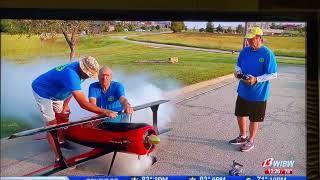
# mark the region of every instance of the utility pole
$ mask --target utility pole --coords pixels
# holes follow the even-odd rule
[[[247,34],[247,20],[245,23],[244,32],[245,37]],[[247,41],[246,38],[244,38],[243,43],[243,48],[246,47],[247,42],[245,41]]]

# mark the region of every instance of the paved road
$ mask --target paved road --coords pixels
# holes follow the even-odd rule
[[[211,49],[194,47],[181,46],[177,45],[162,44],[160,43],[146,42],[134,40],[129,40],[127,36],[115,36],[112,38],[118,38],[122,39],[139,44],[141,44],[156,48],[171,48],[189,50],[201,51],[217,53],[230,54],[231,52],[231,51],[215,49]],[[304,58],[297,57],[279,56],[275,56],[278,58],[287,59],[304,60],[306,59]],[[235,55],[239,54],[239,52],[234,52]],[[139,35],[133,35],[129,37],[137,36]]]
[[[255,143],[255,148],[249,152],[239,152],[237,146],[229,145],[228,140],[238,135],[238,128],[233,114],[235,103],[237,81],[232,78],[228,78],[218,83],[192,91],[188,91],[172,98],[171,102],[175,107],[175,115],[168,126],[173,130],[160,136],[162,141],[153,155],[158,156],[158,163],[148,168],[148,156],[139,161],[135,155],[122,155],[117,158],[112,175],[222,175],[226,175],[234,159],[243,164],[245,174],[250,175],[263,174],[262,161],[271,157],[277,160],[294,160],[293,175],[306,175],[306,142],[305,119],[305,68],[301,66],[287,66],[281,65],[279,69],[279,78],[272,81],[271,90],[271,98],[268,104],[265,122],[261,124]],[[18,176],[52,163],[52,154],[45,140],[35,141],[31,137],[9,141],[2,139],[1,144],[1,176]],[[93,175],[105,173],[111,158],[110,154],[79,166],[75,169],[62,171],[54,175]],[[73,153],[64,151],[67,156]],[[85,150],[80,148],[78,152]]]
[[[305,68],[301,66],[280,66],[278,79],[272,81],[271,90],[271,97],[267,107],[267,114],[264,123],[261,124],[255,143],[255,148],[249,152],[238,152],[238,146],[230,145],[226,142],[238,135],[238,128],[235,117],[233,114],[235,105],[237,82],[231,79],[222,82],[179,97],[175,100],[177,111],[177,116],[171,124],[173,130],[167,134],[161,139],[166,142],[161,144],[156,153],[159,158],[159,162],[144,173],[151,175],[160,175],[164,174],[177,175],[208,175],[212,174],[225,175],[229,170],[233,160],[235,160],[244,165],[244,172],[249,175],[263,174],[263,169],[261,165],[264,160],[271,157],[277,160],[296,160],[292,171],[296,175],[306,175],[306,162],[306,151],[305,110]]]

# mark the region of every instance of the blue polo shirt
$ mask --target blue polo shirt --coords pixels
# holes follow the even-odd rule
[[[123,109],[119,99],[121,96],[125,96],[125,92],[124,87],[121,83],[113,81],[111,81],[110,85],[107,91],[104,93],[100,84],[99,83],[99,82],[92,83],[89,88],[89,93],[88,97],[90,98],[92,97],[96,99],[96,105],[101,108],[111,110],[117,112],[121,112]]]
[[[255,51],[250,47],[245,47],[240,53],[237,62],[237,66],[239,66],[244,74],[249,74],[256,77],[266,74],[277,73],[277,65],[275,56],[269,48],[263,46]],[[270,89],[270,82],[268,81],[263,82],[259,82],[252,86],[247,84],[240,80],[237,91],[239,96],[244,99],[250,101],[266,101],[269,99]]]
[[[32,87],[35,92],[40,96],[47,99],[58,100],[64,100],[71,96],[72,91],[81,90],[81,83],[82,81],[80,77],[80,69],[79,62],[73,62],[73,63],[62,65],[52,69],[49,71],[41,75],[32,82]]]

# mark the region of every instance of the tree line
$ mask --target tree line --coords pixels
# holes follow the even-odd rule
[[[200,27],[199,32],[204,32],[215,33],[213,32],[222,33],[230,33],[234,32],[230,26],[226,29],[221,26],[220,24],[215,28],[213,23],[210,21],[206,24],[206,28],[201,28]],[[239,34],[243,34],[244,32],[244,28],[240,23],[236,28],[235,32]]]
[[[54,38],[58,34],[63,34],[64,37],[67,43],[70,48],[70,61],[75,55],[75,50],[79,40],[79,36],[83,34],[99,34],[105,32],[109,32],[109,28],[111,24],[114,26],[114,31],[120,32],[127,31],[134,31],[138,28],[141,28],[143,30],[159,30],[161,26],[142,26],[138,27],[132,23],[128,23],[118,22],[116,23],[108,21],[89,21],[67,20],[29,20],[23,19],[19,20],[9,19],[3,19],[0,24],[0,28],[1,32],[9,34],[25,34],[29,36],[32,35],[39,35],[41,40],[44,40],[48,38]]]

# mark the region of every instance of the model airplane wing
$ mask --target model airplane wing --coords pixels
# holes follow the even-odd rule
[[[61,124],[43,127],[33,129],[20,132],[16,133],[11,135],[8,139],[12,139],[25,136],[28,136],[44,132],[53,131],[62,128],[66,127],[73,126],[90,122],[100,120],[107,118],[109,118],[103,115],[97,115],[89,118],[83,119],[82,119],[78,121],[74,122],[61,123]],[[152,109],[153,113],[153,124],[156,130],[157,130],[157,111],[160,104],[168,102],[170,100],[158,100],[160,101],[156,101],[149,103],[148,103],[133,107],[134,112],[135,111],[143,109],[150,107]]]

